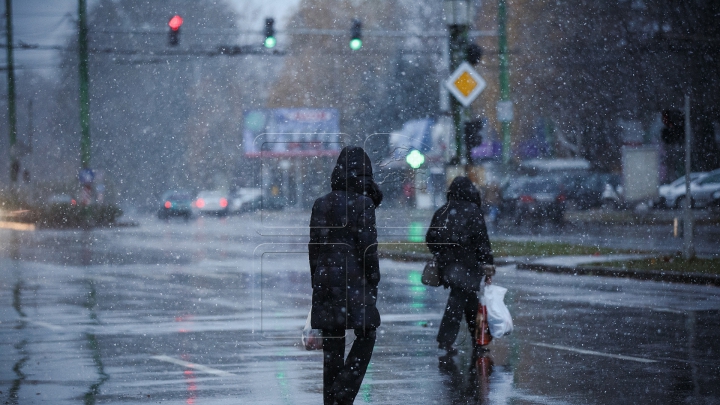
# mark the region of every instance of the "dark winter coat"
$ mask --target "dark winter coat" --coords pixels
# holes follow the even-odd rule
[[[441,274],[451,265],[460,265],[482,277],[483,273],[482,265],[494,263],[491,247],[483,214],[481,210],[481,198],[479,192],[467,177],[457,177],[452,181],[447,194],[447,203],[441,207],[435,212],[426,235],[426,244],[435,257]],[[446,286],[454,287],[446,282]]]
[[[317,329],[334,329],[377,328],[380,324],[380,317],[376,306],[377,288],[380,278],[377,250],[377,235],[375,219],[375,209],[382,199],[382,193],[372,179],[372,170],[369,159],[361,147],[347,147],[342,150],[332,174],[330,193],[316,200],[313,206],[310,224],[309,258],[313,290],[311,326]]]

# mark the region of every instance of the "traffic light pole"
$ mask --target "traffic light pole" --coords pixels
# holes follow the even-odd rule
[[[468,42],[468,25],[449,25],[449,32],[450,71],[451,72],[455,71],[466,58],[466,50]],[[455,157],[452,159],[451,164],[458,165],[465,165],[466,162],[464,150],[463,133],[463,121],[464,109],[460,102],[451,96],[450,102],[456,144]]]
[[[695,251],[693,243],[693,230],[694,226],[693,222],[692,205],[692,196],[690,188],[691,157],[692,139],[692,135],[690,121],[690,97],[686,93],[684,101],[684,115],[685,137],[685,194],[683,234],[684,238],[683,243],[683,257],[686,259],[691,259],[695,257]]]
[[[16,113],[14,68],[13,47],[12,12],[11,6],[12,0],[5,0],[6,9],[5,13],[6,21],[7,66],[8,94],[8,113],[9,124],[10,161],[11,163],[10,167],[11,189],[14,193],[18,177],[19,171],[19,164],[18,153],[16,145],[17,137],[17,124]]]
[[[499,77],[500,91],[500,101],[504,103],[510,101],[509,75],[508,62],[507,35],[506,23],[507,23],[506,0],[498,0],[498,37],[499,59],[499,67],[500,73]],[[501,123],[502,127],[503,145],[502,151],[503,155],[503,164],[509,164],[511,156],[511,135],[510,120],[502,119]]]
[[[91,145],[90,132],[89,90],[88,46],[87,39],[87,33],[86,0],[78,0],[78,31],[79,35],[78,39],[79,57],[79,91],[80,113],[81,137],[81,166],[84,170],[90,167],[90,149]]]

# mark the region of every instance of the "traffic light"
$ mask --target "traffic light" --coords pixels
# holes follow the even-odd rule
[[[406,157],[406,162],[414,169],[418,169],[425,161],[425,157],[422,153],[417,150],[412,150]]]
[[[20,171],[20,162],[17,160],[13,160],[10,167],[10,177],[12,182],[15,183],[17,182]]]
[[[352,21],[351,34],[351,38],[349,44],[350,49],[354,51],[361,49],[362,45],[362,22],[358,19],[353,19]]]
[[[684,114],[678,110],[664,110],[662,113],[662,122],[664,126],[661,133],[662,141],[667,144],[682,144],[685,138],[684,123]]]
[[[274,26],[274,18],[266,18],[265,23],[264,36],[265,34],[264,46],[267,48],[271,48],[275,47],[276,43],[275,33]]]
[[[179,32],[182,25],[183,21],[182,17],[178,15],[174,15],[168,22],[168,26],[170,27],[169,36],[169,46],[177,46],[179,43]]]
[[[481,61],[482,55],[482,48],[478,45],[474,43],[470,43],[466,48],[466,61],[472,65],[477,65]]]
[[[468,160],[471,160],[471,153],[474,148],[479,146],[482,144],[483,140],[481,132],[483,128],[483,124],[482,120],[474,120],[465,122],[464,127],[464,137],[465,141]]]

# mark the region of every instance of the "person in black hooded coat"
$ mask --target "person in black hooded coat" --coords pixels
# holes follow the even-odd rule
[[[323,334],[324,369],[324,404],[351,404],[358,392],[371,357],[376,338],[376,330],[380,323],[380,316],[376,304],[380,276],[377,252],[377,234],[375,222],[375,209],[382,200],[382,194],[372,177],[371,161],[363,149],[359,147],[346,147],[341,152],[331,176],[331,192],[317,199],[313,205],[310,224],[309,258],[313,291],[312,298],[311,325],[313,329],[321,329]],[[355,331],[356,339],[344,362],[345,332],[348,328]]]
[[[453,345],[458,333],[461,318],[464,314],[470,334],[474,341],[477,314],[479,301],[477,295],[481,278],[485,275],[491,277],[490,271],[494,272],[494,261],[486,226],[481,208],[482,203],[480,193],[468,177],[458,176],[452,182],[447,193],[447,203],[436,211],[426,234],[426,242],[429,249],[434,256],[445,287],[451,289],[437,337],[439,348],[445,350],[450,354],[457,353]],[[479,281],[474,286],[458,285],[445,276],[449,268],[457,265],[473,275],[469,278]],[[484,274],[487,268],[489,274]]]

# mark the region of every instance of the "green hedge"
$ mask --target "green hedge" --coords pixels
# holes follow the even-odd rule
[[[47,207],[32,210],[30,221],[40,227],[57,228],[70,228],[87,227],[108,226],[113,224],[117,218],[122,215],[122,211],[118,206],[111,204],[94,205],[84,206],[65,204],[54,204]]]

